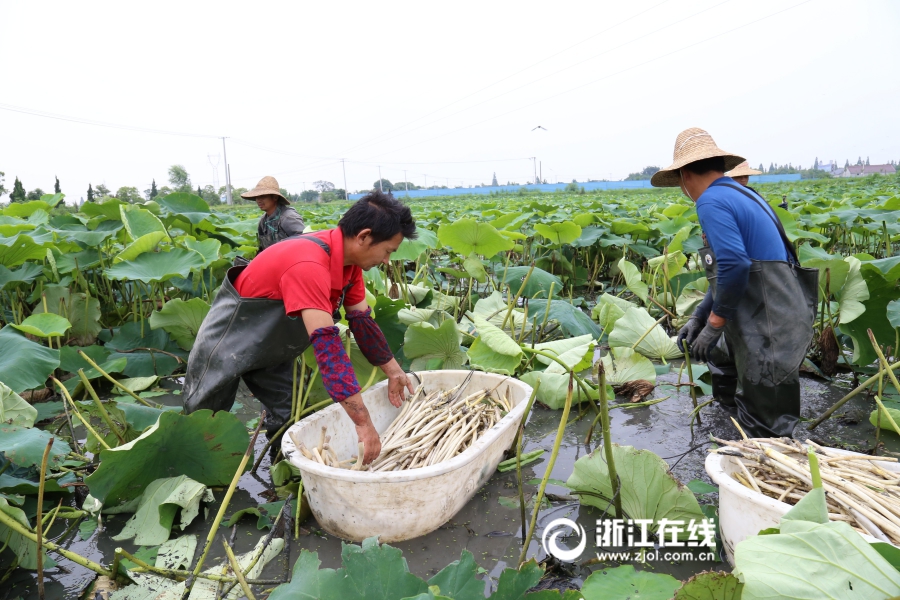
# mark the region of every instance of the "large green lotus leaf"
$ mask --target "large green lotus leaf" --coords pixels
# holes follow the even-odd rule
[[[209,410],[201,410],[188,415],[165,412],[160,415],[157,423],[132,442],[100,453],[101,464],[85,481],[90,488],[91,494],[107,507],[113,507],[138,497],[150,482],[162,478],[184,475],[209,487],[227,485],[231,481],[249,441],[249,434],[244,424],[229,412],[223,411],[214,414]]]
[[[829,254],[824,249],[806,244],[799,246],[798,254],[802,267],[817,268],[819,272],[819,299],[821,300],[827,279],[826,274],[830,277],[828,293],[835,294],[840,291],[846,279],[850,269],[850,263],[845,261],[839,256]]]
[[[378,296],[374,303],[372,314],[374,320],[381,330],[392,352],[396,354],[403,345],[405,333],[407,328],[405,323],[399,318],[399,314],[405,309],[406,305],[404,301],[400,300],[392,300],[385,296]]]
[[[670,600],[674,592],[681,584],[679,580],[667,574],[644,571],[636,571],[633,565],[624,565],[611,569],[602,569],[594,572],[585,581],[581,591],[586,600],[638,599],[643,600]]]
[[[677,217],[669,219],[661,220],[652,224],[652,228],[667,236],[675,235],[685,227],[690,227],[691,225],[689,220],[678,215]]]
[[[550,301],[543,299],[529,300],[529,311],[528,316],[529,320],[537,319],[537,323],[542,323],[546,314],[548,320],[558,322],[565,333],[570,336],[591,335],[595,340],[601,336],[602,332],[593,320],[579,308],[574,306],[566,300],[556,299]]]
[[[0,523],[0,538],[17,557],[19,567],[24,569],[33,570],[37,569],[37,544],[20,534]],[[8,503],[7,498],[0,494],[0,511],[14,520],[25,528],[30,530],[31,526],[26,514],[23,510]],[[43,556],[42,563],[44,569],[55,567],[57,563],[46,554],[46,550],[42,549]]]
[[[132,260],[124,261],[114,265],[105,271],[106,276],[112,279],[128,280],[135,279],[147,283],[158,281],[165,281],[173,277],[178,276],[186,278],[192,269],[199,269],[203,264],[203,258],[198,252],[177,248],[167,252],[157,252],[145,253]]]
[[[552,287],[554,296],[558,295],[563,289],[563,283],[557,276],[537,267],[532,270],[530,266],[521,266],[494,270],[502,276],[502,282],[507,284],[513,294],[518,294],[524,298],[547,297]],[[524,288],[519,291],[530,269],[531,274]]]
[[[184,239],[184,245],[189,249],[199,253],[203,258],[203,267],[206,268],[219,259],[219,254],[221,246],[221,241],[212,238],[200,241],[198,241],[191,237]]]
[[[126,203],[114,198],[107,198],[102,202],[96,203],[84,203],[80,208],[80,212],[89,217],[101,217],[106,220],[122,221],[120,209]]]
[[[547,591],[527,594],[539,582],[544,573],[543,567],[539,566],[533,558],[517,569],[505,568],[498,579],[496,592],[490,596],[494,600],[550,600],[554,598],[559,598],[558,591],[547,597]]]
[[[896,328],[900,327],[900,300],[895,300],[888,303],[886,312],[887,318],[892,327]]]
[[[397,318],[400,323],[408,326],[417,323],[429,323],[437,328],[446,319],[452,319],[452,315],[442,310],[435,310],[423,308],[416,308],[414,307],[409,309],[405,308],[400,309],[397,313]],[[379,296],[380,299],[385,297]]]
[[[675,593],[673,600],[741,600],[743,585],[732,573],[704,571],[688,579]]]
[[[160,414],[164,412],[179,412],[183,409],[177,406],[165,406],[161,409],[152,408],[135,403],[129,403],[126,398],[118,400],[118,407],[125,416],[128,423],[138,432],[142,432],[152,425],[156,424]]]
[[[851,322],[864,313],[866,309],[864,302],[869,299],[869,291],[865,280],[860,272],[861,262],[855,257],[849,256],[844,259],[849,267],[847,277],[840,291],[839,324],[844,325]]]
[[[776,598],[847,600],[851,598],[890,598],[900,595],[900,573],[863,538],[845,522],[832,522],[821,524],[804,521],[782,521],[779,534],[749,537],[735,547],[735,576],[744,583],[741,600],[758,600]]]
[[[618,263],[618,267],[625,279],[626,287],[645,303],[648,301],[648,295],[649,289],[646,283],[642,281],[640,270],[633,264],[628,261],[623,257]]]
[[[159,479],[148,484],[141,496],[135,514],[128,520],[120,534],[111,538],[117,541],[132,539],[134,544],[150,546],[162,544],[168,540],[176,513],[181,509],[180,529],[184,530],[199,513],[201,501],[210,502],[214,500],[212,492],[204,485],[182,475],[175,477]]]
[[[631,519],[652,519],[651,529],[655,532],[661,519],[682,520],[686,525],[692,519],[699,523],[705,518],[693,493],[672,476],[665,461],[649,450],[636,450],[633,446],[612,445],[616,470],[620,483],[620,494],[623,510]],[[612,489],[605,456],[602,449],[576,460],[572,474],[567,481],[567,486],[574,490],[589,491],[612,499]],[[582,503],[605,509],[609,502],[592,495],[579,495]],[[689,532],[683,531],[686,538]]]
[[[59,351],[59,368],[66,372],[77,373],[78,369],[84,369],[86,373],[91,367],[77,352],[82,351],[94,361],[99,364],[103,364],[107,359],[111,351],[103,346],[95,345],[83,347],[69,346],[64,346]]]
[[[568,373],[570,370],[577,373],[591,367],[591,362],[593,354],[594,343],[591,341],[566,351],[557,357],[561,362],[566,365],[566,369],[558,362],[554,361],[546,368],[545,373]],[[582,339],[589,336],[581,336],[573,339]]]
[[[440,594],[456,600],[484,600],[484,582],[477,577],[479,569],[471,552],[463,550],[459,559],[449,564],[427,582],[429,586],[437,586],[440,590]]]
[[[536,399],[550,408],[555,410],[564,408],[569,382],[569,373],[550,373],[538,371],[531,371],[519,377],[520,380],[533,387],[537,386],[537,380],[541,382],[537,394]],[[599,399],[599,391],[591,389],[590,398],[586,398],[583,393],[579,395],[578,385],[574,383],[572,405],[590,399]],[[615,397],[612,388],[608,385],[607,392],[609,398]]]
[[[46,250],[42,244],[35,243],[34,237],[24,234],[20,234],[13,238],[0,238],[0,266],[11,267],[17,266],[27,261],[41,259],[46,256]]]
[[[108,446],[112,447],[132,441],[142,433],[130,426],[124,413],[118,407],[118,403],[113,400],[103,402],[104,409],[124,441],[120,442],[118,435],[111,430],[100,407],[91,400],[81,402],[76,402],[79,412],[86,418],[93,428],[103,439]],[[88,435],[84,448],[90,453],[97,454],[103,447],[96,437],[92,435]]]
[[[27,428],[32,427],[36,419],[38,412],[34,407],[23,399],[6,385],[0,382],[0,423],[8,425],[14,425]]]
[[[18,495],[37,495],[39,491],[40,482],[35,480],[9,475],[7,472],[0,474],[0,496],[13,494]],[[61,477],[52,479],[45,480],[44,493],[73,494],[73,487],[69,486],[61,487],[62,485],[76,483],[76,478],[75,473],[67,473]],[[39,480],[39,468],[28,469],[34,473],[33,477]]]
[[[673,339],[668,336],[663,329],[645,309],[633,307],[626,310],[624,315],[616,321],[613,330],[609,334],[609,343],[611,347],[626,347],[630,348],[636,344],[635,350],[647,357],[653,359],[672,359],[683,355],[676,345]]]
[[[677,231],[668,244],[668,250],[671,252],[679,251],[691,253],[693,251],[685,248],[685,243],[688,243],[693,228],[690,224]]]
[[[680,250],[674,251],[667,254],[648,259],[648,266],[652,269],[659,269],[659,272],[663,274],[666,269],[670,278],[678,274],[680,270],[684,267],[687,262],[687,257]],[[662,266],[665,262],[665,267]]]
[[[134,241],[150,233],[159,232],[163,233],[164,237],[168,237],[165,227],[159,219],[151,212],[139,206],[129,205],[123,205],[119,207],[122,221],[130,238]]]
[[[44,288],[47,301],[48,312],[68,319],[71,324],[71,328],[68,333],[69,338],[79,345],[88,345],[93,343],[101,329],[99,321],[101,314],[100,303],[97,298],[89,297],[84,293],[71,293],[68,287],[52,285]],[[34,310],[35,314],[44,313],[43,304],[39,303]]]
[[[46,202],[39,200],[35,200],[23,203],[18,203],[12,202],[5,208],[1,211],[3,215],[18,218],[26,218],[38,211],[42,211],[47,212],[51,210],[51,206]]]
[[[511,375],[521,362],[523,351],[519,345],[506,333],[477,314],[470,312],[468,316],[475,326],[479,336],[472,344],[467,353],[471,364],[486,371]]]
[[[427,250],[436,248],[439,245],[437,236],[433,231],[423,228],[416,229],[417,239],[412,239],[404,238],[397,250],[391,256],[391,260],[416,261],[421,254]]]
[[[649,233],[649,228],[644,224],[635,222],[627,221],[623,219],[616,219],[610,225],[612,233],[618,236],[630,233],[639,235],[643,233]]]
[[[506,230],[504,229],[515,230],[520,228],[535,215],[531,212],[522,213],[521,212],[508,212],[503,214],[489,223],[499,230]]]
[[[43,270],[42,265],[37,263],[26,263],[17,269],[11,270],[0,264],[0,290],[4,289],[8,284],[31,283],[37,277],[42,274]]]
[[[165,349],[168,342],[168,335],[164,330],[154,329],[147,320],[140,322],[129,321],[114,331],[113,337],[106,342],[105,348],[125,352],[139,348]]]
[[[55,368],[59,367],[59,352],[32,341],[8,325],[0,330],[0,380],[17,393],[42,386]]]
[[[65,318],[53,313],[35,313],[26,318],[19,324],[12,324],[13,327],[27,334],[42,338],[63,336],[73,325]]]
[[[45,449],[53,435],[49,432],[34,428],[2,424],[0,428],[0,452],[13,463],[21,467],[40,467]],[[48,457],[48,468],[56,468],[65,460],[65,456],[72,451],[70,445],[58,438],[55,438]]]
[[[176,192],[157,200],[158,204],[170,213],[184,216],[193,224],[197,224],[210,216],[211,212],[208,204],[200,197],[192,193]]]
[[[820,243],[828,242],[829,238],[819,233],[802,229],[793,214],[777,206],[772,208],[781,221],[789,241],[793,242],[799,239],[811,239]]]
[[[559,357],[568,352],[574,349],[589,345],[595,341],[591,335],[587,334],[582,336],[563,338],[548,342],[539,343],[534,345],[534,349],[545,351],[555,356]],[[537,361],[548,366],[556,363],[545,356],[537,355],[535,357]]]
[[[608,229],[601,227],[584,227],[581,234],[578,239],[574,240],[570,245],[577,247],[590,247],[604,236],[609,233]]]
[[[497,327],[503,327],[503,322],[506,317],[508,310],[508,305],[504,300],[501,291],[495,290],[489,296],[479,299],[474,307],[473,312],[481,316]],[[531,321],[525,322],[524,309],[514,308],[513,309],[504,329],[512,331],[511,327],[514,326],[517,337],[521,331],[524,325],[526,332],[530,330],[532,326]]]
[[[131,260],[147,252],[154,250],[159,242],[168,238],[166,232],[162,231],[152,231],[137,238],[112,259],[113,264],[117,264],[124,261]]]
[[[847,333],[853,341],[853,353],[852,362],[857,365],[864,365],[869,364],[877,360],[877,356],[868,337],[867,329],[871,328],[879,345],[895,345],[895,332],[887,317],[887,306],[891,301],[900,299],[900,291],[894,282],[887,282],[878,270],[863,264],[861,271],[869,292],[869,299],[864,302],[865,312],[851,322],[841,326],[841,331]]]
[[[81,270],[90,268],[100,264],[100,252],[93,248],[74,253],[62,253],[58,251],[54,251],[54,255],[56,262],[58,273],[69,273],[75,270]]]
[[[697,307],[703,300],[708,290],[709,286],[708,281],[704,276],[687,284],[681,292],[678,297],[675,304],[677,315],[686,316],[692,314]]]
[[[869,268],[876,268],[884,277],[887,281],[892,282],[900,278],[900,256],[893,256],[885,258],[865,261]]]
[[[180,351],[178,346],[173,343],[165,350],[168,354],[152,351],[137,351],[125,353],[112,353],[107,364],[120,364],[117,362],[125,358],[126,364],[121,369],[122,374],[131,378],[143,378],[155,376],[164,376],[172,374],[178,368],[179,364],[184,364],[184,356],[181,363],[175,357],[170,355],[174,349]],[[104,364],[104,370],[108,370]]]
[[[427,322],[414,323],[408,327],[405,334],[403,350],[406,357],[412,359],[411,370],[458,369],[468,361],[467,355],[461,347],[462,336],[456,327],[455,320],[446,318],[438,328]]]
[[[275,520],[283,508],[285,501],[281,501],[261,504],[256,507],[250,507],[242,509],[234,513],[229,520],[225,522],[224,527],[231,527],[238,522],[245,516],[257,516],[257,529],[262,530],[266,528],[271,528],[274,524]],[[281,461],[276,465],[280,468],[281,464],[290,474],[283,477],[280,484],[276,483],[277,488],[283,486],[294,474],[296,467],[285,461]],[[270,468],[270,473],[273,477],[273,484],[278,480]],[[299,469],[296,469],[296,477],[300,475]]]
[[[442,310],[451,312],[455,312],[460,300],[459,296],[453,296],[442,293],[436,290],[431,290],[431,299],[426,306],[422,307],[434,310]]]
[[[487,275],[483,264],[481,260],[477,255],[473,253],[466,258],[463,263],[463,266],[468,276],[480,283],[485,283],[487,279]]]
[[[557,245],[569,244],[578,239],[582,232],[582,227],[571,221],[565,221],[563,222],[556,222],[548,224],[539,223],[534,226],[535,230],[552,244]]]
[[[615,347],[610,349],[609,353],[601,359],[606,373],[606,381],[615,386],[621,385],[628,382],[638,380],[645,380],[656,383],[656,369],[651,361],[628,347]]]
[[[492,225],[469,218],[464,218],[450,224],[441,225],[438,230],[438,238],[443,245],[448,246],[458,253],[467,256],[474,253],[490,258],[502,251],[510,250],[514,246],[513,242],[504,237]]]
[[[627,309],[637,305],[622,299],[604,292],[598,299],[597,303],[592,310],[591,317],[597,321],[604,332],[609,333],[613,328],[617,320],[622,317]]]
[[[160,311],[154,311],[149,318],[149,323],[152,329],[164,329],[178,344],[182,348],[188,351],[192,349],[198,331],[211,306],[200,298],[194,298],[187,301],[176,299],[168,300]]]

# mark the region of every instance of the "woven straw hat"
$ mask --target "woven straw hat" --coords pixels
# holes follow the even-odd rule
[[[744,161],[725,174],[730,177],[758,175],[762,174],[762,171],[754,169],[749,166],[748,161]]]
[[[249,199],[265,195],[275,195],[279,197],[279,203],[287,205],[291,203],[281,193],[277,180],[273,177],[269,176],[264,176],[258,183],[256,187],[249,191],[242,193],[241,197],[245,199]]]
[[[725,170],[731,170],[744,160],[744,158],[723,150],[718,147],[709,133],[699,128],[690,128],[683,131],[677,136],[673,156],[673,164],[666,168],[657,172],[651,179],[651,185],[655,187],[679,187],[681,183],[679,169],[690,163],[709,158],[721,156],[725,161]]]

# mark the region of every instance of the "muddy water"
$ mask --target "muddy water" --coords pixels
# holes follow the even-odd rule
[[[459,514],[435,532],[411,541],[392,544],[402,550],[411,571],[426,579],[468,550],[474,554],[477,563],[488,572],[485,591],[489,591],[504,567],[516,564],[521,548],[521,522],[518,508],[508,508],[500,503],[502,496],[518,502],[514,473],[496,473]],[[695,478],[709,482],[704,469],[710,434],[731,439],[737,435],[726,414],[711,405],[701,411],[702,425],[695,425],[692,436],[688,419],[692,404],[688,392],[659,387],[651,397],[670,397],[650,407],[611,410],[612,438],[616,443],[651,450],[666,460],[676,478],[685,483]],[[596,553],[594,538],[597,520],[603,517],[603,511],[566,498],[567,488],[549,485],[546,492],[555,495],[550,507],[541,510],[529,554],[541,560],[546,557],[539,543],[544,525],[562,516],[575,520],[587,530],[588,544],[583,555],[561,580],[562,586],[579,584],[594,569],[619,563],[586,564]],[[874,402],[860,395],[812,433],[817,441],[854,450],[866,450],[874,445],[874,429],[867,421]],[[262,579],[285,579],[301,549],[317,551],[323,567],[336,568],[340,566],[341,541],[321,531],[312,518],[304,523],[300,538],[290,542],[283,553],[265,568]],[[542,448],[546,451],[541,460],[524,468],[525,481],[544,476],[561,412],[536,408],[526,428],[524,452]],[[104,531],[83,542],[71,534],[62,542],[67,548],[100,563],[110,564],[117,546],[133,552],[138,548],[129,542],[117,542],[110,538],[120,532],[129,515],[104,516]],[[566,481],[576,460],[600,446],[602,439],[597,433],[586,443],[586,434],[594,415],[592,411],[568,426],[551,478]],[[853,387],[849,381],[826,382],[805,377],[801,381],[804,418],[814,418]],[[93,577],[92,573],[65,560],[62,566],[46,572],[46,597],[52,599],[75,598]],[[264,495],[269,484],[267,456],[257,475],[244,475],[227,511],[227,516],[243,508],[270,501]],[[700,560],[634,562],[635,568],[670,574],[682,580],[704,569],[730,569],[727,564]],[[0,589],[0,599],[37,598],[34,574],[17,569]],[[235,543],[238,552],[249,551],[266,531],[257,531],[255,518],[246,518],[239,523]],[[185,532],[199,535],[201,546],[224,490],[216,490],[217,503],[211,504],[207,521],[196,520]],[[258,415],[259,404],[244,391],[238,397],[242,405],[236,412],[245,421]],[[881,437],[888,451],[900,451],[900,438],[890,434]],[[219,564],[223,557],[220,542],[215,543],[206,564]],[[55,539],[65,531],[66,523],[55,524],[50,536]],[[659,377],[660,383],[677,381],[677,370]],[[803,424],[795,430],[795,437],[805,440],[808,435]],[[178,395],[160,399],[171,404],[178,404]],[[701,499],[701,503],[716,503],[715,494]],[[538,486],[526,485],[526,494],[533,494]],[[259,441],[257,452],[262,451],[264,440]],[[574,409],[570,419],[578,416]]]

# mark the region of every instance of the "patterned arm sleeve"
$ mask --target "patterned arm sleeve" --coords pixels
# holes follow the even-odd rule
[[[310,337],[324,386],[332,399],[338,403],[361,391],[349,358],[340,339],[339,329],[335,326],[316,329]]]
[[[394,358],[387,342],[380,328],[371,316],[371,308],[369,307],[364,311],[348,311],[346,315],[350,330],[353,334],[362,353],[373,366],[382,366]]]

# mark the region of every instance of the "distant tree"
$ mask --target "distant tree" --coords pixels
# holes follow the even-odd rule
[[[766,172],[771,173],[775,170],[774,163],[770,163],[769,170]]]
[[[10,194],[10,202],[24,202],[26,198],[26,193],[24,187],[17,176],[15,179],[13,191]]]
[[[150,201],[158,195],[158,191],[155,182],[155,177],[152,181],[149,196]]]
[[[176,191],[167,186],[161,186],[163,187],[159,188],[158,195],[162,197],[164,197]]]
[[[191,191],[191,184],[190,177],[184,166],[175,164],[168,169],[168,178],[169,182],[176,191]]]
[[[201,193],[198,194],[210,205],[217,205],[221,203],[220,197],[216,192],[215,188],[211,185],[206,185],[203,189]]]
[[[861,157],[862,156],[860,156],[857,161],[856,166],[862,166],[863,164]]]
[[[285,188],[280,188],[279,191],[285,198],[289,198],[290,194],[288,192]]]
[[[89,187],[87,191],[87,202],[93,202],[94,200],[94,191],[92,188],[91,184],[89,184]]]
[[[304,202],[314,202],[318,199],[319,193],[315,190],[304,190],[300,195],[300,200]]]
[[[758,170],[764,173],[765,171],[764,167],[762,163],[759,164]]]
[[[845,167],[844,168],[846,169],[850,167],[849,159],[846,159],[845,163]]]
[[[414,190],[421,189],[420,187],[411,182],[402,181],[400,182],[394,182],[392,185],[394,191],[406,191],[407,189],[411,191]],[[377,181],[375,186],[377,189]]]
[[[338,188],[334,189],[334,190],[322,193],[322,200],[325,202],[337,201],[342,200],[346,200],[346,194],[345,190]]]
[[[335,189],[334,184],[330,182],[322,180],[318,180],[313,183],[313,187],[320,192],[324,192],[331,191]]]
[[[865,162],[865,166],[870,166],[870,161],[868,155],[867,158]]]
[[[55,176],[55,178],[54,193],[57,194],[61,193],[60,183],[59,182],[58,177]]]
[[[198,183],[197,191],[196,189],[196,195],[202,197],[202,192],[201,188]]]
[[[7,191],[3,185],[4,181],[5,174],[4,172],[0,172],[0,196],[8,192]]]
[[[103,184],[99,184],[95,190],[96,194],[102,197],[107,197],[112,195],[111,191]]]
[[[816,170],[820,169],[819,168],[819,164],[818,159],[816,156],[814,163],[813,169]]]
[[[124,202],[133,204],[141,201],[141,196],[137,188],[123,186],[118,189],[115,195],[116,198]]]
[[[649,180],[654,174],[660,170],[660,168],[656,166],[647,166],[641,171],[636,173],[632,173],[627,176],[626,181]]]
[[[36,188],[29,192],[26,197],[26,200],[39,200],[45,194],[41,188]]]
[[[393,191],[395,188],[393,184],[389,180],[382,178],[381,180],[377,180],[373,184],[372,189],[382,189],[386,192]],[[380,181],[381,186],[379,185],[379,181]]]
[[[496,172],[494,172],[492,181],[491,186],[493,187],[497,187],[498,185],[497,177],[496,176]]]

